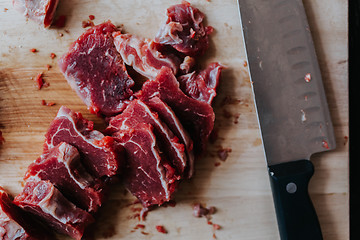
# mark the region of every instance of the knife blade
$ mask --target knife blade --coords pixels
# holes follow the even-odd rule
[[[314,172],[314,167],[310,160],[311,154],[335,149],[336,145],[334,133],[327,103],[320,70],[304,7],[301,0],[238,0],[244,41],[247,57],[249,70],[264,150],[265,156],[267,162],[279,230],[281,239],[322,239],[322,234],[316,213],[308,193],[308,184]]]

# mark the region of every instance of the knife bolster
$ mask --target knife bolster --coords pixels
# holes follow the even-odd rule
[[[281,240],[319,240],[323,239],[319,222],[314,208],[308,193],[308,184],[314,172],[314,167],[310,160],[300,160],[273,165],[268,167],[274,202],[278,224]]]

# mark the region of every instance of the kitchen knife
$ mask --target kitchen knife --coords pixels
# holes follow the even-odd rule
[[[322,234],[316,213],[308,193],[308,184],[314,172],[314,168],[310,160],[310,156],[315,153],[334,149],[336,144],[319,68],[314,47],[303,4],[301,0],[238,0],[244,40],[247,56],[250,75],[261,132],[265,155],[267,162],[281,240],[315,240],[322,239]]]

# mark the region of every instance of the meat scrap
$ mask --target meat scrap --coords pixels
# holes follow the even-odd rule
[[[80,161],[80,155],[76,148],[67,143],[63,142],[42,155],[29,166],[24,178],[25,181],[33,177],[37,177],[43,180],[48,180],[62,192],[62,194],[78,206],[90,212],[96,212],[98,208],[102,205],[104,198],[103,183],[94,179],[85,169]]]
[[[216,212],[216,208],[212,206],[212,207],[207,208],[202,206],[202,204],[198,203],[196,203],[193,207],[193,215],[196,217],[202,217],[204,216],[208,218],[208,216],[214,214]]]
[[[161,146],[161,150],[169,161],[170,165],[175,169],[180,179],[181,175],[182,176],[187,164],[187,159],[184,146],[169,128],[160,120],[155,112],[152,112],[146,104],[140,100],[133,100],[127,107],[122,114],[120,114],[110,120],[109,125],[105,132],[111,135],[115,138],[122,134],[122,130],[133,129],[137,129],[140,124],[140,128],[144,122],[152,125],[157,140]]]
[[[183,0],[183,3],[171,6],[167,10],[167,17],[166,21],[162,26],[158,32],[155,38],[155,42],[166,45],[170,45],[174,48],[179,52],[189,56],[199,56],[205,53],[206,50],[208,49],[209,43],[208,35],[213,31],[213,28],[209,26],[204,26],[203,22],[204,18],[204,14],[187,2]]]
[[[158,73],[159,73],[162,66],[166,66],[172,69],[173,73],[177,74],[180,64],[180,59],[173,54],[169,54],[163,55],[160,49],[161,46],[150,39],[146,39],[142,38],[129,34],[122,34],[119,32],[114,32],[113,35],[116,48],[121,55],[122,58],[127,65],[131,66],[139,73],[148,78],[155,78]]]
[[[55,188],[49,181],[35,180],[33,179],[27,182],[22,192],[14,198],[14,203],[29,212],[37,216],[42,222],[58,232],[69,236],[75,239],[79,240],[82,238],[85,228],[89,225],[94,222],[94,218],[87,212],[77,207],[63,196],[60,191]]]
[[[124,159],[124,148],[116,142],[110,136],[105,136],[100,132],[96,130],[93,130],[93,123],[83,118],[81,113],[75,112],[63,106],[59,110],[56,117],[52,122],[45,136],[44,151],[45,152],[63,142],[66,142],[72,145],[78,149],[82,158],[82,162],[89,173],[96,177],[101,177],[105,176],[110,177],[119,174],[123,165]]]
[[[41,25],[45,28],[48,28],[51,24],[53,20],[55,13],[59,0],[40,0],[36,1],[32,0],[12,0],[13,5],[15,9],[21,13],[26,17]]]
[[[112,116],[121,112],[126,106],[127,101],[133,94],[131,88],[135,83],[128,74],[122,59],[115,47],[112,35],[117,29],[109,20],[107,22],[100,24],[89,29],[78,38],[71,46],[68,52],[59,59],[58,64],[60,69],[70,85],[77,93],[87,106],[92,113],[108,116]]]
[[[184,75],[180,76],[177,78],[180,84],[180,88],[182,89],[184,93],[191,97],[200,101],[203,101],[211,105],[212,101],[216,95],[216,91],[219,84],[222,69],[225,67],[215,61],[209,65],[206,69],[198,72],[195,71],[191,73]]]
[[[115,138],[125,147],[128,158],[128,161],[122,177],[126,188],[135,196],[137,197],[145,208],[154,205],[161,205],[166,202],[170,201],[177,185],[176,176],[174,175],[175,171],[170,165],[167,160],[159,150],[159,145],[153,132],[153,127],[149,124],[144,123],[138,125],[136,129],[128,128],[124,127],[120,134]]]
[[[0,239],[5,240],[12,240],[16,239],[27,240],[50,240],[54,239],[52,235],[35,220],[29,215],[20,208],[14,204],[12,202],[9,195],[5,191],[4,189],[0,187]]]
[[[179,87],[179,83],[169,68],[163,67],[155,79],[146,81],[143,86],[141,91],[135,94],[138,98],[144,101],[153,97],[158,97],[168,105],[170,106],[185,128],[190,135],[194,142],[194,147],[195,153],[200,154],[205,150],[208,138],[214,126],[215,115],[211,106],[204,102],[189,97],[184,94]]]

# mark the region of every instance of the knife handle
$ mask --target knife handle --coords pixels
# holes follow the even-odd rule
[[[269,166],[269,171],[276,213],[281,240],[323,240],[320,226],[317,215],[314,208],[308,193],[308,184],[314,172],[314,167],[310,160],[300,160]]]

